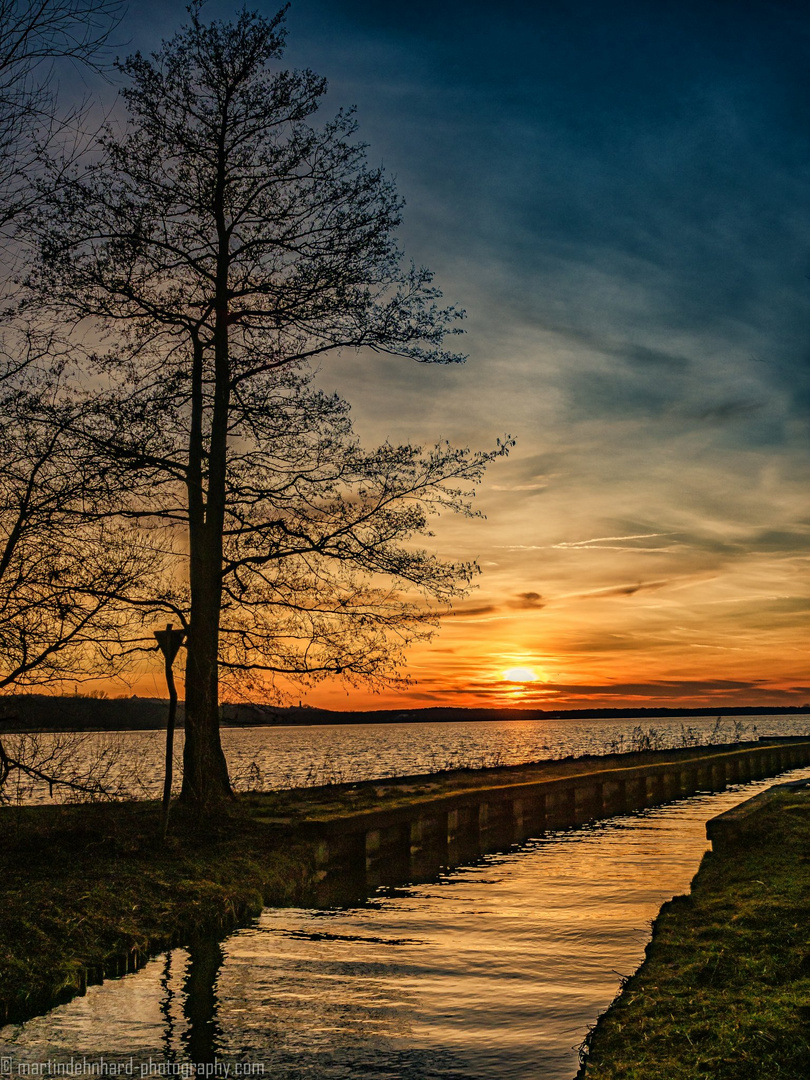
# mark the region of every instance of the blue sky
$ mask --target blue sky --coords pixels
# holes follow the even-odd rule
[[[519,440],[513,456],[493,467],[478,499],[487,521],[441,524],[437,543],[447,554],[479,559],[483,570],[478,592],[449,619],[431,648],[413,653],[413,702],[502,701],[576,704],[604,700],[806,700],[808,630],[808,412],[810,402],[810,13],[801,4],[736,0],[536,3],[376,3],[295,1],[289,13],[288,65],[311,67],[330,80],[325,113],[353,103],[372,163],[383,162],[407,202],[401,240],[408,256],[433,268],[448,300],[467,309],[464,367],[430,368],[392,359],[349,356],[324,365],[320,381],[347,396],[364,438],[432,442],[441,437],[486,448],[507,431]],[[123,22],[122,33],[145,51],[184,20],[183,4],[147,6]],[[538,682],[504,691],[501,672],[519,663],[538,672]],[[374,704],[333,687],[316,699],[333,705]],[[213,2],[206,10],[223,17],[235,8]]]

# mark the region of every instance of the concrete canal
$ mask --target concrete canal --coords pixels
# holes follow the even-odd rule
[[[662,760],[605,762],[609,767],[532,779],[509,783],[478,777],[478,786],[441,791],[403,782],[383,799],[388,805],[332,814],[308,812],[299,825],[317,841],[324,893],[318,904],[306,909],[267,909],[255,922],[220,941],[201,940],[158,957],[139,972],[89,988],[87,995],[21,1025],[0,1030],[3,1053],[19,1063],[99,1057],[132,1065],[137,1075],[142,1063],[220,1062],[259,1066],[275,1080],[538,1080],[571,1080],[577,1069],[577,1045],[642,957],[651,921],[664,899],[686,890],[706,846],[704,822],[770,785],[766,777],[810,775],[810,741],[773,740],[762,744],[671,752]]]

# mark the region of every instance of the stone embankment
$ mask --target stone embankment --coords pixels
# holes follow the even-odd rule
[[[436,873],[439,868],[458,865],[485,852],[497,851],[548,831],[575,827],[591,821],[654,806],[698,793],[722,790],[730,784],[765,778],[795,767],[810,765],[809,738],[765,738],[758,742],[566,761],[445,775],[441,777],[404,778],[386,785],[362,784],[343,791],[340,802],[304,805],[295,822],[299,835],[315,842],[317,866],[323,877],[365,879],[366,888],[387,881],[420,879]],[[351,792],[376,795],[373,805],[351,808]]]

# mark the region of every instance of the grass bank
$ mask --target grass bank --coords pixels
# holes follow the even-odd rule
[[[172,831],[166,846],[158,842],[158,805],[138,803],[2,809],[0,820],[0,1023],[25,1019],[83,991],[87,983],[135,969],[153,953],[202,934],[224,930],[260,911],[264,904],[281,905],[301,902],[312,885],[312,863],[307,845],[287,840],[279,830],[254,821],[250,799],[235,804],[213,824],[202,825],[175,812]]]
[[[755,832],[730,850],[706,855],[687,895],[665,904],[655,924],[645,961],[591,1034],[589,1056],[579,1076],[589,1080],[801,1080],[810,1076],[810,794],[805,791],[780,794],[757,815]]]

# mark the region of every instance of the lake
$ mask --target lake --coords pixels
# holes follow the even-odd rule
[[[776,714],[739,719],[715,717],[536,720],[435,723],[358,724],[311,726],[222,728],[222,740],[236,789],[302,786],[416,774],[456,767],[504,765],[551,758],[645,748],[654,749],[755,738],[764,734],[802,735],[810,732],[810,715]],[[48,734],[35,736],[47,751],[62,738],[64,744],[57,755],[64,769],[92,770],[93,760],[100,761],[111,786],[124,796],[155,798],[161,793],[165,735],[159,731],[134,731],[114,733],[83,733],[70,737]],[[25,802],[49,802],[62,797],[57,787],[52,794],[46,784],[27,781],[7,786],[10,799]],[[176,738],[177,778],[181,769],[182,734]],[[18,737],[9,734],[2,739],[11,751]]]

